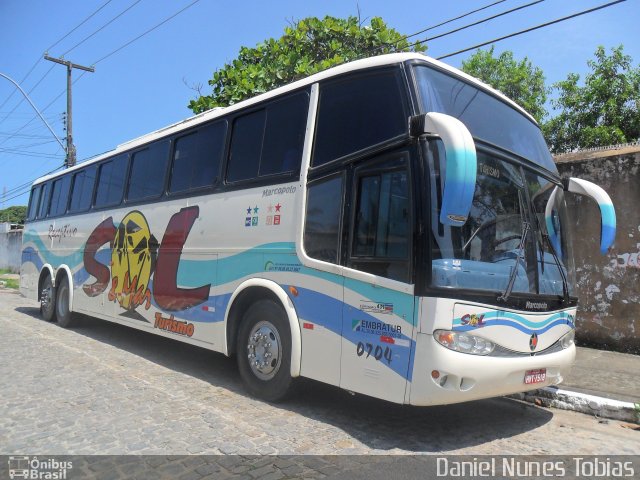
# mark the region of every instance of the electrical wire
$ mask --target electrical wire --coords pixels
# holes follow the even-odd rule
[[[594,12],[626,1],[627,0],[617,0],[567,16],[547,22],[516,32],[488,41],[463,49],[438,57],[436,58],[440,60],[454,56],[472,50],[494,43],[526,33],[548,26],[578,17],[579,16]]]
[[[541,3],[546,0],[537,0],[526,4],[524,4],[514,8],[499,13],[494,15],[460,27],[437,35],[432,37],[425,38],[425,39],[410,45],[408,48],[410,48],[424,42],[435,40],[466,29],[489,21],[500,17],[535,5]]]
[[[111,2],[113,0],[107,0],[106,2],[86,18],[48,48],[47,51],[52,49],[76,30],[94,16]],[[23,77],[19,82],[21,84],[25,81],[37,66],[42,59],[42,56],[39,56],[36,61],[29,70]],[[15,93],[14,89],[0,105],[1,109],[10,99]],[[37,82],[36,86],[47,76],[50,70],[45,73],[45,75]],[[19,105],[24,101],[23,97],[18,104]],[[15,110],[16,106],[11,113]],[[36,87],[34,86],[32,90]],[[31,93],[31,90],[28,92]]]
[[[93,65],[95,65],[101,62],[106,59],[125,48],[133,43],[161,26],[174,18],[194,5],[201,0],[195,0],[189,4],[178,11],[136,37],[121,46],[104,56],[94,62]]]
[[[92,33],[70,48],[61,54],[61,57],[63,57],[82,44],[107,27],[116,20],[126,13],[135,6],[143,0],[137,0],[109,21],[96,30]]]
[[[49,51],[59,44],[62,41],[81,26],[89,20],[109,4],[113,0],[108,0],[91,14],[66,34],[49,47],[48,47],[46,51]]]
[[[412,34],[401,37],[398,41],[385,45],[386,46],[395,46],[399,43],[410,38],[421,34],[439,27],[463,18],[496,5],[504,2],[507,0],[499,0],[474,10],[465,13],[432,26],[426,28]]]

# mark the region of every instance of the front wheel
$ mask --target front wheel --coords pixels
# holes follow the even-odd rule
[[[271,402],[282,400],[290,390],[292,379],[290,373],[291,351],[291,336],[288,319],[281,306],[272,300],[260,300],[252,305],[243,316],[237,342],[237,358],[240,374],[249,392],[255,396]]]

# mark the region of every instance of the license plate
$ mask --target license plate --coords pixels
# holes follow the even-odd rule
[[[530,384],[541,383],[546,380],[546,369],[537,369],[535,370],[530,370],[525,372],[524,381],[525,384]]]

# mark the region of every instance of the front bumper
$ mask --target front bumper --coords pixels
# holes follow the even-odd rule
[[[550,385],[559,384],[575,360],[575,345],[557,352],[532,356],[500,357],[471,355],[452,351],[436,342],[433,335],[418,334],[415,347],[415,357],[409,395],[409,404],[419,406],[436,405],[456,403],[517,393],[540,388]],[[546,381],[534,384],[524,384],[525,371],[546,368]],[[432,377],[432,370],[439,371],[439,377],[436,381]],[[440,383],[446,374],[446,382]]]

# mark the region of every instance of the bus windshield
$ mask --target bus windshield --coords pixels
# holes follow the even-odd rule
[[[430,155],[432,240],[432,286],[449,288],[519,293],[553,295],[573,295],[575,282],[570,245],[566,230],[566,208],[561,187],[520,164],[499,158],[480,143],[477,147],[478,166],[475,190],[469,217],[462,227],[442,225],[439,220],[442,186],[441,181],[445,177],[443,155]],[[557,171],[540,130],[531,120],[507,104],[463,81],[425,66],[415,67],[422,113],[434,111],[454,116],[465,124],[475,139],[502,148],[527,159],[552,172]],[[554,232],[547,230],[550,221]]]
[[[459,79],[425,66],[415,66],[415,73],[420,99],[420,108],[422,113],[435,112],[447,114],[457,118],[464,123],[474,138],[501,147],[542,166],[546,169],[556,173],[558,172],[539,127],[524,115],[509,105],[470,84]]]

